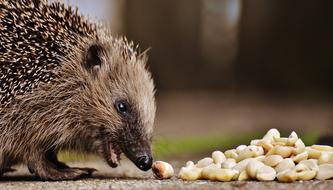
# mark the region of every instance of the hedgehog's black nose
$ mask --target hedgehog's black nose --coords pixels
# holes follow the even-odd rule
[[[144,171],[146,171],[150,169],[152,165],[153,160],[152,157],[146,156],[147,155],[139,157],[138,157],[135,163],[138,168]]]

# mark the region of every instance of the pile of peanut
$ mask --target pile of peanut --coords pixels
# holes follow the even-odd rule
[[[234,149],[228,150],[224,152],[218,151],[214,151],[211,157],[204,158],[195,164],[191,161],[187,162],[185,167],[182,167],[179,173],[179,177],[184,180],[191,180],[204,179],[218,181],[239,181],[248,180],[271,181],[276,179],[281,182],[292,182],[298,180],[307,180],[316,179],[323,180],[333,178],[333,147],[324,145],[318,145],[306,146],[296,133],[292,132],[289,137],[280,137],[280,132],[276,129],[270,129],[262,139],[252,140],[249,146],[241,145]]]

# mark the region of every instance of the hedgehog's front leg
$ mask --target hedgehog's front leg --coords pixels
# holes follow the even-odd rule
[[[84,176],[88,176],[90,175],[97,170],[93,168],[81,168],[75,167],[71,168],[64,163],[59,161],[57,157],[57,155],[56,151],[50,150],[46,152],[45,157],[47,161],[49,161],[50,164],[57,169],[62,171],[71,170],[76,170],[76,169],[85,171],[87,174]],[[29,164],[28,167],[30,173],[36,173],[34,168],[33,166]]]
[[[52,163],[58,168],[61,169],[65,169],[70,167],[68,166],[64,163],[59,161],[57,157],[57,153],[53,150],[49,150],[51,151],[47,151],[45,155],[48,160]]]
[[[33,169],[34,173],[42,179],[45,180],[67,180],[78,179],[89,175],[89,172],[80,169],[74,168],[67,168],[63,169],[57,168],[57,166],[48,160],[48,159],[45,154],[41,153],[37,153],[30,156],[28,166]]]
[[[65,163],[58,161],[57,155],[55,151],[51,150],[50,150],[45,153],[45,155],[46,159],[51,163],[58,169],[66,169],[70,167],[65,164]],[[31,173],[35,173],[35,169],[30,165],[28,165],[29,172]]]
[[[53,150],[48,150],[46,154],[46,158],[52,163],[59,169],[68,169],[71,168],[64,163],[59,161],[57,157],[57,152]],[[95,171],[97,171],[96,169],[92,168],[84,168],[74,167],[71,169],[78,169],[83,170],[89,173],[87,174],[90,175]]]
[[[17,170],[11,168],[12,163],[11,162],[12,159],[7,155],[8,154],[1,151],[0,154],[0,175],[1,177],[4,173],[8,172],[12,172]]]

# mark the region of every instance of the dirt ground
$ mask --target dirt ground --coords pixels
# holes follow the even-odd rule
[[[216,190],[220,189],[229,190],[237,189],[238,190],[248,190],[252,189],[259,190],[273,189],[290,190],[324,190],[332,189],[333,181],[319,181],[297,182],[289,184],[274,182],[210,182],[202,180],[191,182],[185,182],[181,180],[174,179],[170,180],[163,180],[165,181],[150,179],[146,180],[132,179],[131,180],[125,179],[87,179],[85,180],[58,182],[24,182],[20,181],[15,183],[11,182],[1,183],[0,186],[2,189],[11,190],[23,189],[28,190],[40,190],[44,189],[51,190],[55,189],[78,190],[86,190],[90,189],[107,190],[121,189],[126,190],[138,189],[143,190],[174,190],[178,189],[191,190]]]
[[[27,172],[27,168],[23,167],[18,168],[18,171],[5,175],[0,181],[0,189],[9,190],[17,190],[21,189],[26,190],[54,190],[58,189],[69,190],[107,190],[120,189],[127,190],[138,189],[143,190],[147,189],[156,190],[173,190],[177,189],[192,190],[214,190],[220,189],[231,190],[235,189],[240,190],[246,190],[253,189],[260,190],[264,189],[307,190],[311,190],[332,189],[333,185],[333,181],[330,180],[326,181],[309,181],[289,183],[269,182],[258,182],[254,181],[244,182],[212,182],[205,180],[189,181],[185,181],[178,179],[175,177],[169,180],[156,180],[151,172],[142,172],[138,170],[128,161],[122,162],[122,166],[116,169],[112,169],[99,161],[85,163],[72,163],[71,166],[87,166],[95,168],[99,170],[92,177],[80,180],[72,181],[61,181],[55,182],[41,181]],[[183,164],[178,162],[171,162],[176,168],[176,173],[178,173],[179,166]]]

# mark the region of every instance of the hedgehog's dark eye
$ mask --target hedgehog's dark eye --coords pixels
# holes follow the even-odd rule
[[[125,116],[127,115],[129,111],[129,107],[127,103],[123,101],[117,101],[115,104],[115,106],[118,112],[123,115]]]
[[[127,112],[127,108],[125,104],[123,103],[118,103],[117,107],[119,112]]]

